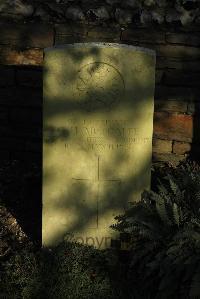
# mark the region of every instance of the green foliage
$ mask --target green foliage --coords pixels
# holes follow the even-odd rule
[[[161,176],[156,191],[144,191],[142,198],[138,203],[133,203],[131,208],[123,215],[116,217],[118,223],[112,227],[121,232],[128,232],[131,236],[131,244],[132,248],[130,269],[129,270],[129,280],[137,283],[137,287],[140,291],[140,297],[145,299],[148,292],[150,298],[189,298],[189,296],[200,296],[200,168],[192,162],[188,162],[175,168],[169,167],[162,170]]]
[[[91,299],[96,298],[100,299],[109,298],[107,299],[120,298],[113,287],[110,277],[110,269],[112,262],[111,254],[108,255],[106,251],[99,251],[89,246],[84,246],[74,242],[65,242],[56,247],[51,249],[44,248],[41,250],[34,250],[34,248],[26,248],[18,252],[7,261],[4,268],[5,274],[1,282],[2,293],[6,294],[5,298],[14,299],[22,298],[25,299],[46,299],[61,299],[65,298],[70,299]]]

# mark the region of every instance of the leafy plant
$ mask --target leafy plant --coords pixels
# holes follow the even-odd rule
[[[162,170],[165,174],[162,178],[158,180],[157,191],[144,191],[141,201],[132,204],[132,207],[123,215],[116,217],[118,223],[112,228],[124,233],[129,233],[131,236],[131,260],[129,270],[129,280],[135,283],[139,292],[139,298],[189,298],[193,296],[200,296],[200,170],[199,166],[191,162],[188,162],[177,167],[169,167]]]
[[[65,299],[91,299],[95,298],[102,299],[109,298],[107,299],[124,298],[120,293],[120,290],[114,287],[111,275],[112,265],[116,259],[112,255],[111,251],[100,251],[90,246],[83,245],[73,242],[65,241],[53,249],[45,248],[39,250],[31,246],[17,252],[5,263],[4,270],[4,275],[1,281],[1,289],[6,299],[22,299],[40,299]]]

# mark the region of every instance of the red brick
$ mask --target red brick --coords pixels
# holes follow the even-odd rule
[[[193,119],[190,115],[178,114],[171,114],[163,112],[155,112],[154,117],[154,136],[162,139],[173,140],[191,142],[191,141],[193,137]]]
[[[0,50],[0,63],[4,65],[42,65],[43,61],[43,51],[40,49],[27,49],[22,51],[9,48],[5,47],[1,47]]]
[[[190,152],[191,148],[191,144],[190,143],[180,142],[174,142],[173,145],[173,153],[178,154],[184,154]]]

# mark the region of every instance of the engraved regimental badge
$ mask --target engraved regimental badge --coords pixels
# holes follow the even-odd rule
[[[81,108],[87,111],[101,110],[109,110],[118,103],[121,99],[123,95],[125,88],[124,80],[121,74],[116,68],[109,64],[102,62],[95,62],[83,66],[78,72],[77,79],[76,87],[77,99],[79,105],[81,105]]]

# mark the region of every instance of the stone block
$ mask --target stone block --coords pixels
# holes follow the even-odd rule
[[[191,149],[191,143],[181,142],[177,142],[176,140],[173,144],[173,153],[180,155],[187,153],[189,153]]]
[[[200,73],[196,73],[186,72],[175,70],[169,70],[171,71],[166,71],[165,74],[164,81],[163,79],[164,84],[168,85],[185,86],[193,87],[197,87],[199,86],[200,78]]]
[[[175,69],[183,71],[188,71],[195,72],[200,71],[200,64],[198,60],[196,61],[184,61],[181,59],[175,58],[157,57],[157,61],[156,66],[157,69],[167,69],[165,68],[171,69]]]
[[[88,32],[88,26],[84,25],[80,25],[62,24],[59,24],[55,25],[55,45],[59,45],[69,43],[82,42],[86,39]]]
[[[194,46],[196,47],[200,46],[200,38],[199,34],[195,34],[189,33],[188,34],[184,33],[167,33],[166,36],[166,40],[168,43],[177,44],[181,44],[190,46]]]
[[[200,98],[200,92],[199,88],[196,88],[176,86],[177,87],[171,86],[157,85],[155,89],[155,100],[163,100],[172,101],[170,100],[177,101],[198,101]]]
[[[193,120],[192,116],[183,114],[172,114],[165,112],[155,112],[154,117],[154,137],[161,138],[161,139],[174,140],[180,141],[191,142],[193,137]]]
[[[111,41],[116,42],[114,41],[119,41],[120,39],[121,32],[120,28],[115,27],[111,28],[110,27],[92,26],[94,27],[89,27],[88,33],[87,37],[92,40],[93,38],[93,41],[101,41],[102,39]]]
[[[43,48],[53,46],[54,36],[53,26],[44,24],[33,24],[29,23],[23,24],[11,24],[7,23],[5,24],[1,24],[1,28],[0,43],[2,45],[16,46],[17,48],[22,49],[33,47],[34,48]]]
[[[172,154],[167,154],[153,153],[153,156],[152,157],[154,164],[155,162],[168,163],[174,166],[178,165],[181,161],[186,160],[187,156],[188,155],[178,155],[171,153]]]
[[[127,41],[143,43],[156,44],[161,44],[165,43],[165,32],[153,30],[140,29],[132,28],[122,30],[121,41]]]
[[[199,48],[190,46],[176,45],[156,45],[140,44],[141,46],[148,47],[152,49],[156,50],[157,56],[158,57],[163,57],[179,58],[183,60],[187,60],[192,61],[196,60],[200,58],[200,53]]]
[[[155,138],[153,140],[153,153],[171,153],[172,151],[172,141],[159,139]]]
[[[188,110],[188,103],[186,101],[172,100],[156,100],[154,106],[155,104],[155,111],[158,112],[162,111],[173,112],[179,112],[186,113]]]

